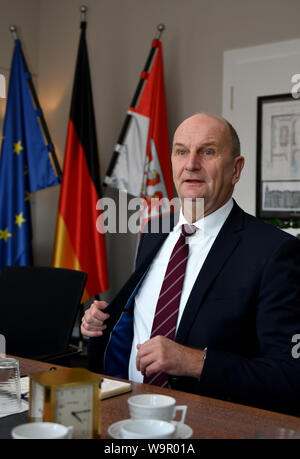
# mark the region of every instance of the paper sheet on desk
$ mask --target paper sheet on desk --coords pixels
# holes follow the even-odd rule
[[[12,413],[10,413],[0,412],[0,418],[11,415],[27,411],[28,409],[28,401],[23,399],[21,401],[21,407],[19,411]],[[29,377],[22,377],[21,380],[21,395],[28,395],[29,389]]]
[[[131,391],[131,384],[128,382],[124,382],[105,378],[104,377],[101,385],[100,396],[101,400],[108,398],[121,394]]]

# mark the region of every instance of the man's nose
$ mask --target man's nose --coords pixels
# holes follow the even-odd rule
[[[201,163],[200,156],[197,151],[190,151],[188,155],[187,155],[185,167],[186,170],[197,170],[201,168]]]

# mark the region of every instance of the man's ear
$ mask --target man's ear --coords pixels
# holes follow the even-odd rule
[[[245,163],[245,159],[243,156],[239,156],[234,159],[234,168],[232,180],[232,185],[234,185],[239,181],[241,174],[243,168]]]

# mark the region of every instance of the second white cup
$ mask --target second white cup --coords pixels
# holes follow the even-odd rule
[[[121,426],[121,434],[123,439],[169,439],[174,438],[175,432],[175,427],[172,423],[156,419],[127,419]]]
[[[73,432],[73,426],[66,427],[66,426],[60,424],[48,422],[34,422],[22,424],[16,427],[12,430],[12,437],[15,439],[71,439]]]
[[[177,412],[181,412],[181,418],[175,420],[184,424],[187,410],[187,405],[177,406],[175,398],[169,396],[158,394],[142,394],[130,397],[129,396],[128,403],[129,411],[131,419],[155,419],[164,420],[169,422],[175,419]]]

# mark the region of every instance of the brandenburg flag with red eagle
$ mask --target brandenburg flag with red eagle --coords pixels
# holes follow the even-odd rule
[[[141,229],[149,219],[164,213],[164,208],[153,204],[153,198],[164,198],[173,199],[172,179],[170,161],[170,152],[164,79],[162,48],[161,40],[154,39],[152,43],[151,52],[154,56],[150,70],[142,72],[139,85],[142,89],[138,96],[138,101],[129,108],[126,121],[123,129],[124,139],[116,145],[114,154],[115,161],[106,176],[105,183],[120,190],[126,190],[130,195],[143,197],[148,204],[141,217]],[[170,213],[170,208],[166,208],[166,213]],[[137,93],[133,99],[137,99]],[[124,135],[124,128],[127,129]]]

